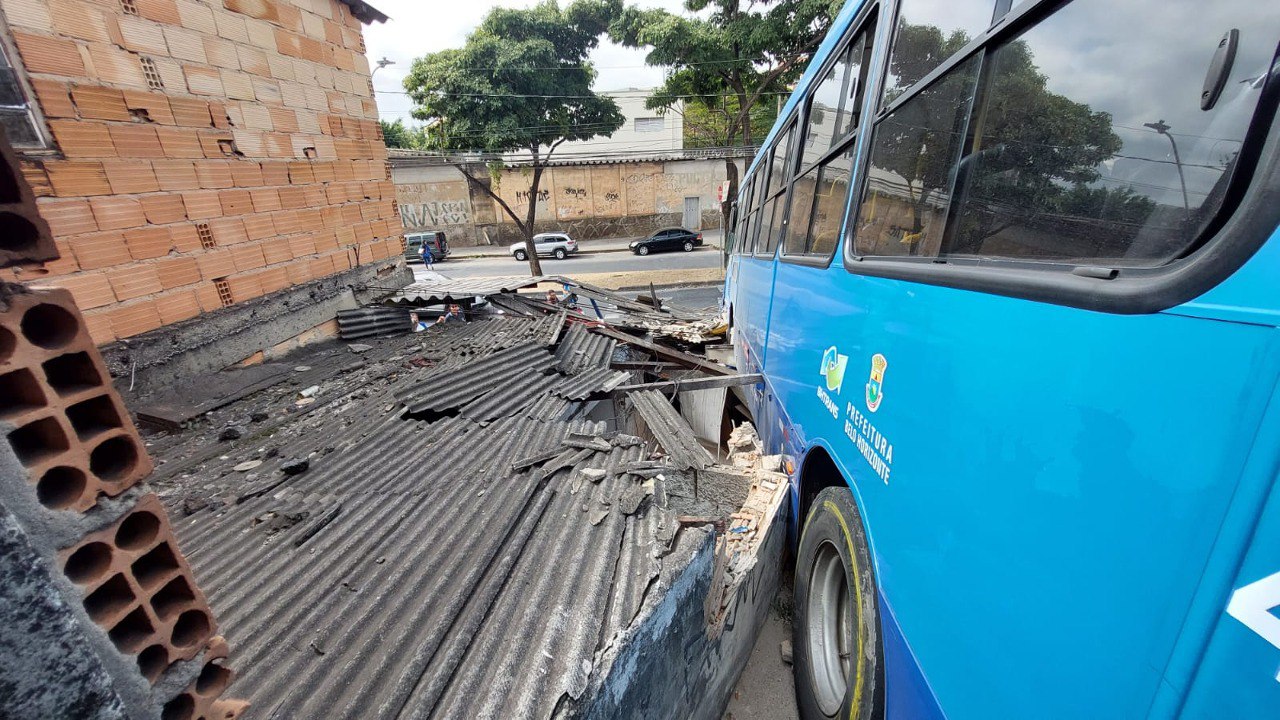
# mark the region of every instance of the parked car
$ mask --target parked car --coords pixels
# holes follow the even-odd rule
[[[682,250],[687,252],[703,245],[703,236],[701,232],[693,231],[679,227],[658,229],[648,237],[631,242],[628,247],[637,255],[646,255],[652,252],[658,252],[670,250]]]
[[[578,253],[579,249],[577,242],[564,233],[540,233],[533,237],[536,252],[539,257],[554,257],[558,259],[564,259],[570,255]],[[516,260],[523,261],[528,259],[525,243],[521,241],[510,245],[510,252]]]
[[[431,231],[406,234],[406,249],[405,256],[407,262],[421,262],[421,245],[426,242],[432,256],[432,262],[439,262],[445,259],[449,253],[449,248],[444,231]]]

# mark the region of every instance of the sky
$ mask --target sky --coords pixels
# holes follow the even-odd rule
[[[384,24],[374,23],[364,29],[367,53],[371,65],[384,57],[396,63],[375,72],[373,79],[381,118],[390,122],[400,117],[408,124],[419,124],[408,115],[412,104],[403,93],[403,81],[414,59],[431,52],[463,46],[467,36],[493,7],[532,7],[537,0],[500,0],[496,2],[458,0],[371,0],[371,4],[391,18]],[[595,90],[617,90],[629,88],[650,88],[662,83],[662,69],[644,66],[644,51],[628,49],[606,42],[592,53],[591,60],[599,70]],[[648,8],[661,8],[682,13],[682,0],[640,0],[637,5]]]

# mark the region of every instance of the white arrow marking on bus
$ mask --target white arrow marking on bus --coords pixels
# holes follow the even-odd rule
[[[1280,649],[1280,618],[1269,612],[1273,607],[1280,606],[1280,574],[1279,572],[1233,591],[1227,607],[1227,613],[1242,623],[1278,649]],[[1280,674],[1276,678],[1280,683]]]

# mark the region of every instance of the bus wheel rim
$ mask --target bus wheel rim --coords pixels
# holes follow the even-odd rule
[[[808,641],[815,696],[824,715],[833,716],[840,712],[848,687],[854,626],[848,589],[848,581],[843,561],[833,543],[825,542],[815,554],[808,599],[807,625]]]

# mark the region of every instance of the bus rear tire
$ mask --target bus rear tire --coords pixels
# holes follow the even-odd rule
[[[880,662],[878,613],[875,583],[862,521],[849,488],[843,486],[823,488],[813,502],[802,532],[796,563],[793,637],[796,701],[802,720],[872,720],[878,711],[876,697]]]

